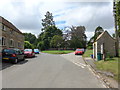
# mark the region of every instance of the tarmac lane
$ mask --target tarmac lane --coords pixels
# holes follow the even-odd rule
[[[34,58],[27,58],[24,62],[20,62],[17,64],[10,65],[10,66],[3,69],[2,70],[2,87],[5,88],[105,88],[101,81],[97,79],[89,69],[83,60],[81,56],[75,56],[74,53],[60,55],[48,54],[42,53],[38,55]]]

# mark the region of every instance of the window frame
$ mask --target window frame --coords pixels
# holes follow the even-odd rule
[[[6,46],[6,37],[2,37],[2,46]]]
[[[14,47],[14,40],[12,39],[10,39],[10,44],[9,42],[10,47]],[[12,42],[11,43],[11,41],[12,41]]]

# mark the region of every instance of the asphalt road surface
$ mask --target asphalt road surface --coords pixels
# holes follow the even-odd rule
[[[2,87],[5,88],[105,88],[105,87],[100,80],[97,79],[97,78],[88,67],[84,62],[84,61],[81,56],[76,56],[72,53],[64,55],[60,55],[46,54],[42,53],[38,55],[34,58],[29,58],[24,61],[20,62],[17,64],[3,63],[2,76]]]

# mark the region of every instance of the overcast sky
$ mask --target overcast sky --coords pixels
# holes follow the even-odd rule
[[[105,0],[100,2],[93,0],[89,0],[89,2],[86,0],[84,2],[79,0],[70,1],[64,0],[58,1],[54,1],[54,0],[50,2],[50,0],[28,0],[2,0],[4,1],[0,1],[0,15],[12,23],[19,29],[23,32],[30,32],[36,35],[37,36],[41,31],[41,27],[42,27],[41,23],[41,19],[43,19],[46,12],[49,11],[53,14],[54,18],[55,23],[56,21],[56,26],[61,29],[65,28],[64,27],[73,25],[76,26],[80,25],[86,27],[86,34],[88,38],[88,39],[94,35],[94,31],[97,26],[101,26],[111,34],[114,33],[114,20],[112,6],[113,5],[111,0],[109,2],[105,2]]]

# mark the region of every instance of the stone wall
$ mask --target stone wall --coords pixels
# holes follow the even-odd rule
[[[2,32],[2,34],[0,34],[1,39],[3,36],[5,39],[5,45],[1,46],[0,47],[2,47],[2,49],[5,48],[13,48],[24,49],[24,35],[21,33],[17,32],[17,31],[10,28],[4,25],[5,26],[5,30],[1,29],[0,28],[0,32]],[[10,45],[11,40],[13,40],[13,45]],[[1,22],[0,24],[3,26],[3,25]]]
[[[115,56],[116,54],[115,44],[115,40],[108,34],[107,33],[106,31],[102,36],[102,37],[97,40],[97,52],[101,52],[101,45],[104,44],[104,52],[109,55],[111,56]]]

